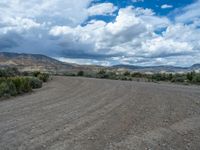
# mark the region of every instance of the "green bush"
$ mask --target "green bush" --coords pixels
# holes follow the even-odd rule
[[[45,73],[41,73],[36,77],[39,79],[44,82],[47,82],[49,78],[49,74]]]
[[[98,72],[94,71],[86,72],[80,71],[76,74],[68,72],[63,75],[68,76],[81,76],[93,78],[102,78],[116,80],[134,80],[152,82],[156,82],[156,83],[161,81],[168,82],[174,82],[186,84],[186,85],[191,84],[200,84],[200,73],[194,71],[186,73],[155,73],[149,74],[138,72],[130,73],[129,71],[123,72],[119,72],[112,70],[100,69]],[[39,75],[40,79],[42,78]]]
[[[26,77],[16,77],[8,79],[9,80],[15,85],[18,95],[19,94],[24,93],[32,91],[31,82],[30,83],[30,78]]]
[[[77,74],[77,76],[84,76],[84,71],[79,71]]]
[[[20,73],[17,68],[12,67],[14,68],[9,67],[7,68],[0,69],[0,77],[12,77],[20,75]]]
[[[127,77],[122,75],[122,76],[119,77],[119,80],[127,80]]]
[[[117,80],[117,76],[115,72],[107,72],[108,79]]]
[[[184,83],[186,80],[187,79],[183,76],[176,76],[170,81],[173,82],[180,82]]]
[[[28,77],[11,77],[9,78],[4,78],[0,79],[0,97],[4,97],[15,96],[18,94],[26,93],[32,91],[32,89],[39,88],[43,87],[42,86],[42,80],[41,82],[38,78]]]
[[[48,73],[41,73],[40,71],[36,71],[32,73],[33,76],[38,78],[40,80],[44,82],[47,82],[49,78],[50,77]]]
[[[11,96],[16,96],[17,95],[17,91],[15,86],[13,82],[12,81],[8,81],[8,83],[7,83],[9,87],[9,92]]]
[[[195,76],[193,76],[192,82],[198,84],[200,84],[200,72],[199,74],[195,74]]]
[[[34,77],[38,77],[41,73],[40,71],[34,71],[33,74]]]
[[[11,79],[14,84],[16,88],[17,93],[19,94],[23,93],[23,90],[22,79],[23,81],[22,77],[15,77]]]
[[[101,69],[102,70],[98,71],[96,77],[99,78],[108,78],[109,77],[106,71],[107,70]]]
[[[0,97],[6,97],[18,95],[17,94],[16,88],[12,81],[3,81],[5,82],[1,82],[0,85]]]
[[[7,96],[9,92],[9,87],[7,83],[8,82],[1,82],[0,85],[0,97]]]
[[[21,73],[23,77],[24,76],[31,76],[33,74],[29,73],[31,72],[25,71]]]
[[[33,77],[31,77],[30,80],[30,84],[33,89],[41,88],[42,86],[42,81],[37,78]]]
[[[125,76],[130,76],[132,74],[128,71],[127,71],[122,74]]]
[[[32,88],[30,83],[30,79],[28,78],[23,78],[22,81],[22,88],[23,86],[22,91],[26,93],[27,92],[33,91],[32,90]]]
[[[6,77],[6,71],[4,69],[0,69],[0,77]]]
[[[49,78],[49,74],[45,73],[37,72],[30,73],[32,72],[25,72],[21,73],[15,68],[6,68],[4,69],[0,69],[0,97],[5,97],[14,96],[18,94],[26,93],[32,91],[32,89],[41,88],[43,82],[47,82]],[[33,76],[35,77],[30,77],[30,75]],[[25,76],[20,76],[20,75],[24,75]],[[23,77],[26,76],[28,77]]]

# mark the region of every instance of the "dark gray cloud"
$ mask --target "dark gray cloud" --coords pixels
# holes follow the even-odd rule
[[[12,48],[18,47],[21,39],[21,36],[15,33],[7,33],[9,34],[1,35],[0,36],[0,51],[8,51],[12,50]]]

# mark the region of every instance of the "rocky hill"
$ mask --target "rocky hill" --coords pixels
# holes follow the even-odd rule
[[[38,70],[40,71],[57,73],[74,72],[74,73],[80,71],[80,70],[87,71],[96,71],[105,67],[93,65],[80,65],[71,63],[67,63],[59,61],[55,59],[44,55],[38,54],[34,54],[16,53],[4,52],[0,52],[0,67],[17,67],[19,70],[24,71],[34,71]]]
[[[46,71],[54,71],[52,72],[59,71],[72,70],[77,68],[80,66],[73,64],[61,62],[57,60],[47,56],[38,54],[24,54],[14,53],[0,52],[0,66],[4,66],[3,67],[7,66],[16,67],[22,70],[31,71],[37,70]]]

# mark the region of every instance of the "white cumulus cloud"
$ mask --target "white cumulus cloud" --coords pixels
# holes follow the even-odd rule
[[[102,15],[112,15],[114,11],[115,12],[117,9],[118,8],[111,3],[99,3],[101,4],[96,4],[92,6],[89,8],[88,7],[88,12],[89,16]]]
[[[190,22],[199,21],[200,15],[200,0],[197,0],[196,2],[189,5],[183,8],[179,9],[180,12],[183,12],[181,13],[179,13],[175,18],[177,22],[182,22],[186,23]]]
[[[131,1],[135,3],[140,2],[144,2],[144,0],[133,0]]]
[[[95,54],[100,55],[105,55],[110,57],[107,61],[126,63],[135,63],[150,62],[154,60],[154,64],[165,60],[167,57],[172,59],[174,56],[181,57],[191,55],[199,52],[200,46],[196,39],[200,39],[199,34],[199,30],[192,26],[181,24],[175,24],[165,17],[156,16],[152,10],[140,8],[128,7],[120,9],[115,21],[106,23],[105,21],[94,20],[83,26],[70,27],[68,26],[56,26],[51,29],[49,33],[54,36],[60,37],[58,41],[59,43],[63,43],[67,39],[66,49],[70,45],[80,45],[79,50],[85,53]],[[167,29],[160,34],[156,34],[155,31],[156,30],[163,27]]]
[[[171,5],[165,4],[160,7],[163,9],[173,8],[173,6]]]
[[[108,65],[122,63],[128,64],[151,65],[171,64],[176,65],[186,65],[196,63],[200,58],[200,47],[199,8],[199,1],[180,9],[180,13],[176,15],[175,19],[172,21],[166,16],[159,16],[151,9],[129,6],[122,8],[117,8],[114,4],[106,2],[104,3],[92,4],[93,0],[74,0],[70,1],[56,0],[43,1],[37,0],[9,0],[0,0],[0,15],[0,51],[9,51],[33,53],[43,53],[58,58],[64,61],[79,62],[89,64],[101,64]],[[112,21],[100,19],[112,15]],[[103,15],[103,17],[94,17],[97,15]]]

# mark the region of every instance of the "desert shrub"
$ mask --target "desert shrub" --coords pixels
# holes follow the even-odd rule
[[[31,89],[41,88],[42,86],[42,81],[35,77],[11,77],[9,78],[1,78],[0,81],[0,97],[4,97],[15,96],[15,95],[25,93],[30,92],[33,90]]]
[[[200,73],[199,73],[197,74],[196,74],[193,76],[192,83],[199,84],[200,84]]]
[[[21,73],[23,77],[24,76],[31,76],[33,74],[29,73],[31,72],[25,71]]]
[[[31,82],[30,83],[30,78],[26,77],[14,77],[7,80],[13,81],[11,82],[15,85],[17,93],[19,94],[28,92],[32,91]]]
[[[168,79],[170,82],[173,78],[173,74],[171,73],[169,74],[168,75]]]
[[[15,96],[17,93],[16,88],[12,81],[3,81],[5,82],[1,82],[0,85],[0,97],[4,97]]]
[[[49,74],[47,73],[41,73],[40,71],[36,71],[32,73],[33,76],[38,78],[39,79],[44,82],[47,82],[49,78]]]
[[[134,80],[130,77],[128,77],[127,80],[131,81]]]
[[[117,80],[117,76],[115,72],[108,72],[107,74],[109,79]]]
[[[15,96],[15,95],[29,92],[36,88],[41,88],[42,86],[42,82],[47,82],[47,81],[49,78],[49,74],[45,73],[37,72],[30,73],[32,72],[25,72],[21,73],[15,68],[3,68],[5,69],[0,69],[0,97],[4,97]],[[36,76],[34,77],[29,77],[31,76]],[[21,76],[22,75],[24,76]],[[25,77],[26,76],[28,77]]]
[[[162,81],[162,75],[159,73],[154,74],[152,75],[152,79],[158,81]]]
[[[84,71],[79,71],[77,74],[77,76],[84,76]]]
[[[84,75],[84,77],[93,78],[97,77],[95,76],[97,75],[93,72],[85,72]]]
[[[187,73],[175,73],[177,74],[171,73],[155,73],[149,74],[138,72],[131,73],[128,71],[127,71],[123,73],[104,69],[100,69],[99,71],[95,72],[96,71],[86,72],[80,71],[76,74],[67,72],[63,75],[70,76],[81,76],[93,78],[102,78],[116,80],[130,80],[151,82],[155,82],[157,83],[161,81],[170,82],[175,82],[182,83],[186,85],[191,84],[200,84],[200,73],[195,72],[195,71]]]
[[[21,78],[21,80],[22,92],[24,92],[24,93],[32,91],[32,90],[29,78]]]
[[[32,91],[32,89],[29,78],[25,78],[25,80],[23,80],[23,85],[24,89],[23,90],[24,92],[28,92]]]
[[[134,72],[136,73],[132,73],[131,76],[134,77],[141,78],[143,76],[142,73],[138,72]]]
[[[1,82],[0,85],[0,97],[2,97],[8,95],[9,91],[9,87],[7,83],[8,82]]]
[[[16,77],[11,79],[14,84],[16,88],[17,93],[20,94],[23,92],[23,88],[22,81],[23,79],[20,77]]]
[[[8,83],[7,83],[9,87],[9,92],[11,96],[13,96],[17,95],[17,91],[15,86],[13,82],[12,81],[8,81]]]
[[[0,77],[6,77],[6,71],[4,69],[0,69]]]
[[[8,68],[0,69],[0,77],[12,77],[20,75],[20,73],[17,68],[12,67],[14,68],[9,67]]]
[[[119,76],[121,77],[118,79],[123,80],[128,80],[127,77],[123,76]]]
[[[96,77],[99,78],[108,78],[109,77],[105,70],[104,69],[100,69],[102,70],[98,71]]]
[[[36,77],[39,79],[44,82],[47,82],[49,78],[49,74],[45,73],[41,73]]]
[[[187,79],[183,76],[174,76],[172,80],[170,81],[173,82],[185,82],[186,80]]]
[[[35,71],[32,73],[34,77],[38,77],[41,73],[40,71]]]
[[[43,87],[42,86],[42,81],[35,77],[31,77],[30,79],[29,77],[30,83],[31,88],[35,89]]]
[[[99,70],[100,71],[96,74],[106,74],[106,71],[103,69]]]
[[[108,74],[99,74],[98,73],[97,78],[101,78],[104,79],[102,78],[107,79],[109,78]]]
[[[126,76],[130,76],[131,75],[129,71],[126,71],[126,73],[125,71],[123,75]]]

